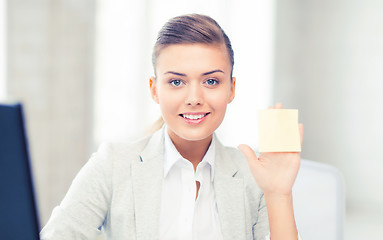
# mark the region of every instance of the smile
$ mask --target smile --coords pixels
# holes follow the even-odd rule
[[[210,113],[205,113],[207,114],[179,114],[184,118],[194,120],[200,119],[208,115]]]
[[[206,113],[189,113],[179,114],[186,122],[186,123],[194,125],[202,123],[206,118],[206,116],[210,114],[210,112]]]

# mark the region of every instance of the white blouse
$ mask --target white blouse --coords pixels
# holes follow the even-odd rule
[[[223,239],[221,231],[213,185],[214,159],[215,153],[215,142],[214,137],[208,150],[203,159],[198,165],[195,172],[191,162],[183,158],[177,150],[169,137],[165,127],[164,172],[164,178],[162,194],[162,201],[160,217],[159,240],[174,240],[178,239],[189,240],[219,240]],[[197,186],[196,181],[200,181],[200,188],[196,199]]]

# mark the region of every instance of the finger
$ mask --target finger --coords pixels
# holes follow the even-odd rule
[[[252,160],[257,160],[258,158],[255,153],[249,146],[244,144],[240,144],[238,147],[238,148],[245,156],[249,161]]]
[[[275,104],[275,109],[282,109],[282,103],[279,102]]]
[[[299,126],[300,140],[301,145],[302,147],[304,132],[304,125],[301,123],[299,123],[298,128]]]
[[[277,103],[273,106],[269,106],[268,109],[282,109],[283,108],[282,103],[279,102]]]

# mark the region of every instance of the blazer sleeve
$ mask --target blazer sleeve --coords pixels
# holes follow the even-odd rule
[[[101,227],[106,217],[110,200],[111,192],[111,182],[113,157],[111,144],[103,144],[99,149],[89,160],[79,172],[73,181],[66,195],[59,206],[54,209],[50,218],[46,225],[42,230],[40,234],[41,239],[53,239],[58,240],[63,239],[93,239],[101,234]]]
[[[257,222],[253,225],[252,229],[253,235],[253,240],[262,240],[269,239],[266,237],[268,237],[270,233],[269,229],[269,225],[267,209],[263,193],[262,195],[259,203],[258,212],[258,217]]]

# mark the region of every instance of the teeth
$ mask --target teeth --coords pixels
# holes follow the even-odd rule
[[[204,114],[200,115],[192,115],[184,114],[183,117],[185,118],[194,120],[199,119],[205,116]]]

